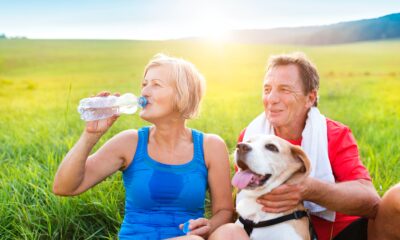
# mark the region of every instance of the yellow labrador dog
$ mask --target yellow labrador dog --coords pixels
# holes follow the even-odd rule
[[[273,135],[258,135],[251,138],[246,142],[239,143],[235,151],[235,160],[239,170],[232,179],[232,184],[241,190],[237,196],[236,207],[237,211],[240,216],[236,223],[244,227],[250,238],[256,240],[261,239],[278,240],[291,239],[289,240],[311,239],[309,228],[310,224],[303,204],[299,204],[297,207],[286,212],[278,213],[267,213],[262,210],[262,206],[256,202],[257,198],[269,192],[284,183],[294,184],[303,180],[310,173],[310,162],[306,155],[300,147],[293,145],[285,140]]]

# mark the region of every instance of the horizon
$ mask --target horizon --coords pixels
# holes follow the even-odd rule
[[[278,3],[270,1],[254,0],[252,5],[243,0],[197,1],[169,0],[171,1],[154,0],[143,2],[139,1],[119,0],[117,4],[103,0],[90,0],[83,2],[76,0],[65,2],[55,2],[48,0],[39,0],[32,3],[26,3],[21,0],[17,0],[10,2],[0,2],[0,34],[4,34],[8,37],[25,37],[31,39],[67,39],[138,40],[169,40],[194,37],[201,37],[219,40],[226,38],[229,31],[242,30],[250,30],[329,25],[344,22],[375,18],[400,12],[400,1],[385,0],[380,2],[355,0],[349,1],[341,0],[335,1],[333,5],[326,2],[314,2],[310,0],[305,0],[300,3],[287,0],[283,0]],[[23,20],[21,14],[25,15]]]

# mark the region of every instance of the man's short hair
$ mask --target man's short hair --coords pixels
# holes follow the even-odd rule
[[[301,78],[303,87],[303,91],[305,95],[309,93],[314,90],[318,91],[319,87],[319,76],[317,70],[315,66],[307,57],[304,53],[300,52],[295,52],[288,54],[272,55],[268,60],[267,68],[267,72],[272,68],[277,66],[288,65],[292,64],[296,65],[299,71]],[[318,96],[314,103],[314,107],[318,105]]]
[[[181,58],[170,57],[164,54],[156,54],[149,62],[145,68],[144,73],[144,77],[150,68],[158,66],[167,66],[170,70],[170,74],[169,78],[175,91],[176,95],[174,99],[174,106],[184,119],[191,119],[197,117],[199,110],[201,101],[205,91],[205,79],[193,64]]]

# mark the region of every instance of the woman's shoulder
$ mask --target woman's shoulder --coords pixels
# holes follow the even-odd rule
[[[209,133],[204,133],[203,142],[204,150],[209,150],[211,151],[219,149],[223,147],[224,151],[226,149],[226,145],[224,139],[218,135],[217,134]]]
[[[138,139],[138,130],[132,129],[127,129],[129,130],[124,130],[116,134],[113,138],[117,139],[119,142],[128,141],[134,141]]]
[[[206,141],[217,142],[222,142],[220,141],[224,142],[224,140],[219,135],[211,133],[203,133],[204,137],[205,142]]]
[[[229,162],[229,155],[227,147],[223,138],[216,134],[209,133],[205,133],[203,142],[204,158],[208,169],[210,169],[210,166],[215,166],[220,165],[225,163],[223,162]]]
[[[117,151],[124,152],[122,153],[128,152],[130,153],[132,148],[135,149],[138,141],[138,131],[134,129],[130,129],[128,130],[124,130],[118,133],[112,137],[109,141],[114,147],[115,150]]]
[[[124,160],[124,166],[122,170],[126,169],[130,164],[133,157],[136,151],[137,146],[139,137],[138,136],[138,130],[133,129],[129,129],[120,132],[113,137],[115,140],[114,144],[117,146],[118,150],[115,151],[120,151]]]

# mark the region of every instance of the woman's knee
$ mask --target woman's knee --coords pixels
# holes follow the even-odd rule
[[[196,235],[191,235],[190,237],[190,234],[186,240],[203,240],[205,239],[201,237]]]
[[[210,236],[208,239],[210,240],[223,239],[235,239],[239,240],[245,239],[249,239],[246,233],[242,227],[236,224],[232,223],[228,223],[228,224],[223,225],[215,230]]]
[[[172,238],[166,239],[169,240],[203,240],[205,239],[201,237],[196,235],[187,235],[185,236],[184,236]]]

